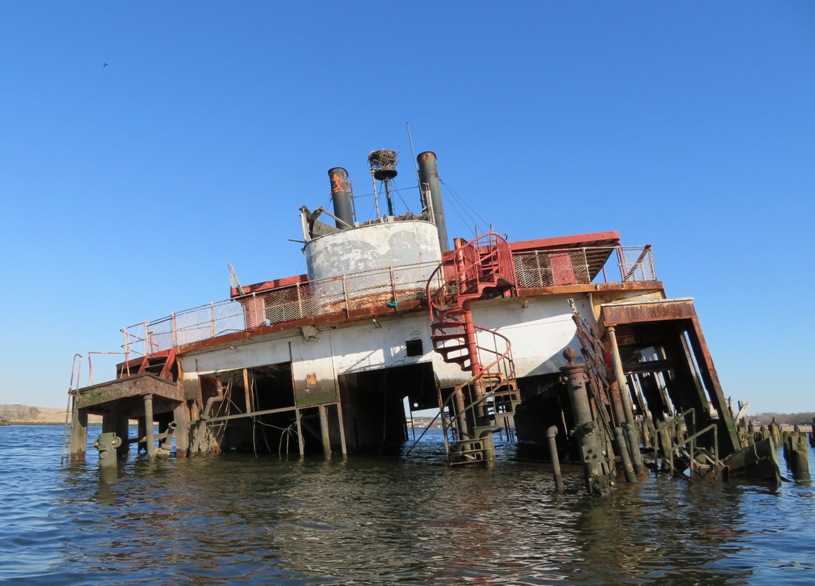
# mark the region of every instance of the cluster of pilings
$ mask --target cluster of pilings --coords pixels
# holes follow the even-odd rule
[[[800,431],[797,424],[792,432],[782,432],[783,454],[790,472],[799,480],[808,480],[811,478],[809,470],[808,457],[808,444],[815,444],[815,424],[808,442],[806,433]]]
[[[743,448],[753,446],[763,442],[771,441],[773,446],[783,446],[782,452],[790,472],[799,480],[809,480],[810,476],[808,460],[808,446],[815,448],[815,420],[814,418],[809,436],[796,425],[792,431],[784,431],[774,418],[769,425],[761,425],[757,430],[752,422],[742,419],[738,426],[740,443]]]
[[[575,363],[576,351],[568,347],[562,354],[569,363],[560,369],[567,385],[569,400],[575,424],[573,433],[577,443],[584,473],[587,492],[591,495],[598,496],[607,495],[616,478],[616,454],[620,459],[620,463],[627,483],[637,483],[637,477],[645,472],[640,450],[640,443],[630,405],[626,408],[621,399],[618,408],[624,416],[625,423],[621,426],[614,428],[614,437],[610,438],[601,424],[594,418],[586,385],[588,378],[585,365]],[[556,491],[563,492],[563,484],[555,439],[558,428],[552,426],[547,431],[550,456],[552,460]]]
[[[573,422],[571,435],[584,471],[586,491],[591,495],[599,496],[607,494],[615,483],[618,472],[630,485],[642,479],[647,467],[655,471],[692,479],[725,479],[736,476],[780,483],[775,447],[783,445],[788,468],[799,479],[808,479],[807,436],[799,431],[783,432],[776,422],[755,431],[749,421],[742,419],[738,427],[741,449],[721,451],[717,418],[691,407],[661,422],[656,422],[649,417],[634,418],[630,400],[631,396],[619,358],[614,357],[616,380],[609,383],[608,404],[617,424],[612,423],[605,408],[598,404],[599,398],[588,389],[587,365],[575,363],[576,352],[569,348],[562,352],[569,364],[561,368],[562,380],[566,385]],[[556,441],[557,427],[552,425],[546,432],[557,492],[564,491]],[[815,447],[814,435],[808,440]],[[720,417],[733,414],[723,412]]]

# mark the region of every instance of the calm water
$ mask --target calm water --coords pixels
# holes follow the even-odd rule
[[[512,447],[503,448],[503,460],[495,470],[449,469],[441,463],[442,445],[436,441],[423,442],[407,459],[289,460],[228,455],[206,459],[154,462],[132,459],[122,467],[120,482],[109,486],[99,483],[95,450],[89,449],[89,461],[84,466],[60,467],[62,428],[14,426],[0,429],[0,581],[24,584],[162,584],[411,583],[544,584],[548,583],[805,584],[815,583],[815,489],[809,484],[786,483],[778,490],[759,485],[689,482],[659,476],[632,487],[620,486],[609,499],[584,497],[580,476],[566,478],[567,494],[556,496],[547,466],[514,460]],[[91,442],[100,430],[90,429]]]

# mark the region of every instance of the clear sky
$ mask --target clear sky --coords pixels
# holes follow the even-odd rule
[[[812,229],[815,189],[815,5],[812,1],[628,2],[37,2],[8,0],[0,4],[0,190],[4,223],[0,232],[2,329],[0,403],[65,406],[73,353],[119,350],[121,327],[228,297],[230,261],[243,284],[306,272],[300,246],[299,207],[329,204],[328,168],[344,165],[354,182],[362,220],[373,210],[366,154],[384,147],[400,152],[398,212],[419,207],[405,123],[409,121],[416,151],[435,150],[442,180],[473,212],[451,198],[446,204],[450,236],[467,236],[490,223],[513,240],[617,229],[625,244],[653,244],[657,271],[671,297],[693,296],[726,394],[752,403],[752,411],[815,411],[814,381],[807,365],[814,358]],[[112,365],[94,361],[96,383],[113,377]]]

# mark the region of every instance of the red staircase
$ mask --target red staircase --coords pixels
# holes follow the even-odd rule
[[[509,244],[500,235],[490,232],[466,243],[460,239],[455,240],[455,250],[447,255],[428,281],[427,294],[431,324],[431,337],[434,350],[442,355],[446,362],[458,364],[462,370],[468,371],[473,375],[446,397],[439,396],[448,462],[454,464],[481,462],[489,459],[493,453],[492,434],[504,427],[509,431],[510,421],[520,400],[509,340],[497,332],[473,324],[470,301],[510,296],[516,292],[515,273]]]

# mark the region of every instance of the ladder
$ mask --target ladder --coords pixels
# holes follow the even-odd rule
[[[445,396],[439,390],[439,402],[448,463],[452,465],[486,462],[494,455],[492,434],[503,429],[509,430],[520,398],[511,351],[510,341],[500,333],[474,324],[470,304],[474,300],[512,296],[516,290],[515,274],[509,243],[497,233],[490,232],[465,243],[462,239],[455,239],[455,250],[444,258],[428,281],[427,292],[433,349],[448,363],[457,364],[464,371],[470,372],[471,376]]]

